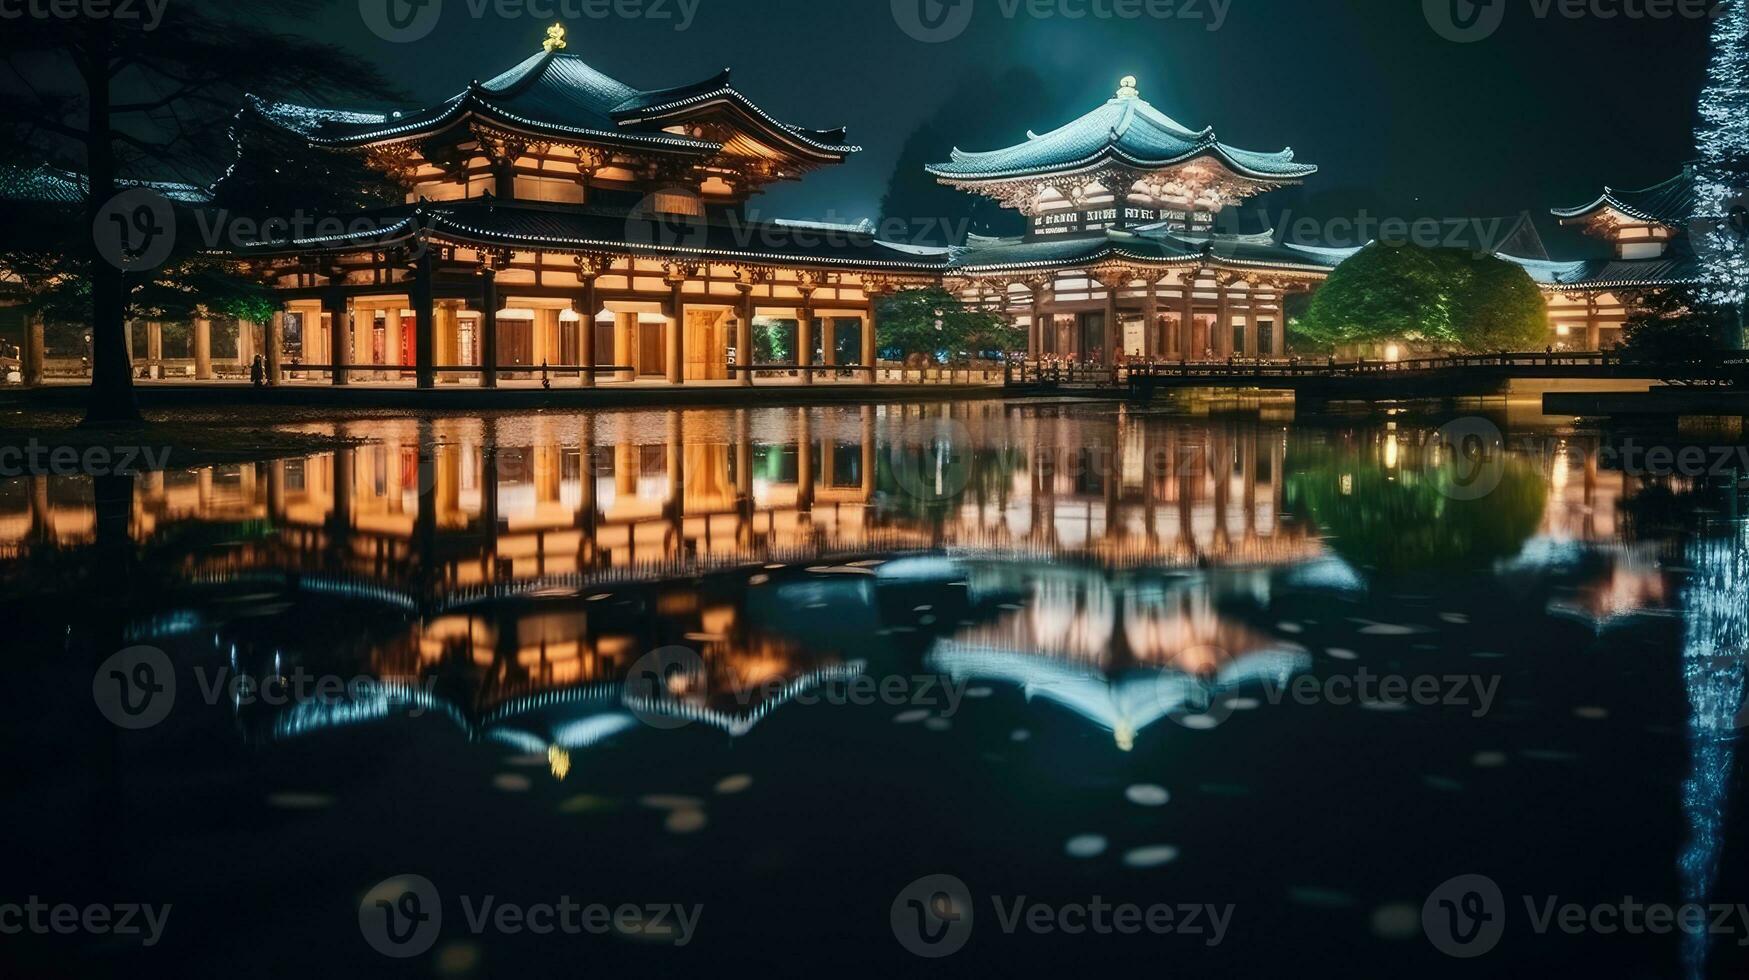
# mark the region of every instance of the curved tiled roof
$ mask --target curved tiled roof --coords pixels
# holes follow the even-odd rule
[[[1696,191],[1692,166],[1685,166],[1680,174],[1653,186],[1637,190],[1620,190],[1606,186],[1603,193],[1594,201],[1578,207],[1551,210],[1553,215],[1564,220],[1583,218],[1605,208],[1612,209],[1631,218],[1676,227],[1683,227],[1693,218],[1696,207]]]
[[[334,236],[273,241],[236,248],[238,254],[267,255],[311,251],[386,247],[408,241],[423,232],[438,239],[488,247],[528,248],[562,252],[608,252],[668,259],[677,256],[723,262],[770,262],[834,268],[928,274],[943,270],[946,249],[925,249],[882,242],[860,227],[806,223],[746,222],[739,225],[695,223],[678,218],[674,227],[663,227],[625,214],[523,204],[503,204],[486,198],[455,202],[430,202],[399,206],[348,218],[346,233]]]
[[[1311,247],[1278,242],[1270,235],[1194,235],[1155,229],[1128,231],[1112,229],[1099,236],[1067,236],[1037,240],[972,238],[966,247],[951,251],[949,269],[974,272],[1051,270],[1079,267],[1110,259],[1159,264],[1199,262],[1326,274],[1356,250]]]
[[[1664,256],[1653,259],[1597,259],[1562,262],[1529,259],[1504,253],[1496,253],[1497,257],[1523,267],[1539,285],[1557,289],[1594,290],[1639,288],[1702,284],[1707,280],[1702,266],[1683,240],[1674,241]]]
[[[23,204],[50,205],[83,205],[86,197],[86,184],[84,175],[62,170],[46,165],[39,165],[28,169],[0,167],[0,201]],[[200,205],[210,203],[211,195],[201,188],[187,183],[160,181],[139,181],[122,178],[116,181],[117,186],[125,189],[144,188],[157,191],[170,200],[183,204]]]
[[[752,127],[816,156],[841,157],[860,148],[845,144],[843,130],[809,130],[778,121],[731,87],[727,70],[700,82],[675,88],[640,91],[595,69],[577,56],[563,51],[542,51],[484,83],[472,82],[466,90],[439,104],[414,111],[382,113],[311,107],[250,98],[249,108],[268,121],[324,147],[345,148],[413,138],[438,131],[473,113],[534,134],[632,144],[676,152],[719,153],[723,144],[664,132],[660,120],[712,103],[729,106]]]
[[[952,161],[928,166],[928,173],[948,180],[981,181],[1074,172],[1108,162],[1124,163],[1139,169],[1160,169],[1204,156],[1214,157],[1238,174],[1260,180],[1293,181],[1317,173],[1317,166],[1296,162],[1291,148],[1271,154],[1239,149],[1220,142],[1211,128],[1191,131],[1126,89],[1119,96],[1063,127],[1041,135],[1029,133],[1027,142],[1004,149],[986,152],[952,151]]]

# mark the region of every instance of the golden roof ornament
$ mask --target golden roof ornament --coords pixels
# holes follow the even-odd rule
[[[549,53],[567,48],[565,27],[561,24],[555,24],[547,29],[545,39],[543,43],[544,50]]]
[[[1134,75],[1123,76],[1120,82],[1120,86],[1116,94],[1118,99],[1134,99],[1139,98],[1139,90],[1137,86],[1138,80]]]

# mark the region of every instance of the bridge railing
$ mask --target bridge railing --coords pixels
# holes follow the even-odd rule
[[[1531,374],[1539,370],[1560,369],[1562,373],[1649,377],[1669,381],[1749,380],[1749,356],[1736,354],[1694,359],[1643,359],[1612,352],[1566,353],[1534,352],[1503,352],[1490,354],[1451,355],[1394,360],[1283,359],[1279,360],[1236,358],[1217,361],[1129,361],[1112,367],[1051,360],[1016,361],[1012,366],[1008,383],[1018,386],[1122,386],[1154,379],[1207,379],[1211,381],[1261,379],[1399,377],[1468,370]]]

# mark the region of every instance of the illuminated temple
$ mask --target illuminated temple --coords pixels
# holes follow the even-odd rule
[[[728,70],[677,87],[640,89],[599,72],[571,51],[557,26],[536,55],[435,105],[385,112],[251,100],[237,115],[238,171],[275,166],[288,141],[301,153],[346,157],[389,179],[400,203],[325,217],[321,226],[226,243],[221,253],[272,289],[280,311],[261,324],[194,315],[183,357],[166,352],[164,323],[131,323],[127,342],[136,377],[202,380],[245,375],[259,351],[271,382],[443,385],[564,380],[573,385],[648,382],[737,384],[883,380],[876,341],[881,300],[899,290],[940,285],[1024,328],[1027,356],[1106,365],[1140,359],[1193,361],[1288,357],[1285,297],[1315,289],[1353,250],[1217,231],[1217,217],[1259,194],[1301,183],[1319,172],[1292,152],[1243,149],[1175,120],[1143,98],[1136,78],[1124,77],[1113,97],[1076,119],[1003,149],[961,152],[926,169],[941,183],[994,200],[1026,217],[1024,234],[940,248],[881,241],[870,226],[758,218],[749,203],[766,188],[843,162],[858,151],[842,129],[814,129],[778,119],[734,86]],[[1526,268],[1550,302],[1552,346],[1593,351],[1614,346],[1637,293],[1697,281],[1699,272],[1685,228],[1695,195],[1687,172],[1641,192],[1608,189],[1592,203],[1553,212],[1563,223],[1610,242],[1611,258],[1569,262],[1501,254]],[[45,378],[42,318],[19,305],[31,289],[16,271],[0,270],[0,331],[21,336],[23,381]],[[51,209],[77,205],[82,178],[46,168],[0,175],[0,201]],[[215,188],[149,183],[185,210],[215,212]],[[77,352],[55,351],[53,374],[82,373]]]
[[[1211,128],[1188,129],[1141,98],[1135,77],[1125,77],[1113,99],[1054,131],[1028,135],[1027,142],[991,152],[954,152],[952,160],[927,168],[944,184],[991,197],[1028,218],[1028,232],[1015,239],[974,239],[951,260],[952,275],[965,280],[971,296],[996,298],[999,308],[1028,323],[1028,349],[1036,355],[1105,363],[1123,359],[1205,359],[1238,355],[1269,358],[1286,355],[1283,294],[1313,288],[1347,252],[1276,243],[1268,236],[1221,235],[1213,229],[1218,213],[1260,193],[1299,183],[1318,171],[1288,150],[1266,154],[1222,144]]]

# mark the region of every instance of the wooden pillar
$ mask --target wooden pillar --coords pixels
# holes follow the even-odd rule
[[[34,312],[27,315],[24,322],[24,333],[22,351],[23,362],[21,369],[23,385],[33,387],[40,386],[44,380],[45,345],[44,322],[42,315]]]
[[[1103,337],[1102,343],[1104,348],[1104,364],[1109,367],[1117,365],[1120,341],[1118,323],[1118,295],[1121,279],[1115,275],[1110,283],[1106,285],[1106,296]]]
[[[255,347],[255,325],[252,321],[241,319],[235,319],[236,338],[235,347],[235,364],[244,370],[245,374],[249,373]]]
[[[500,299],[496,281],[496,269],[486,266],[481,269],[480,312],[482,387],[495,389],[498,385],[498,316]]]
[[[266,336],[264,336],[266,369],[266,383],[271,386],[278,386],[283,379],[282,363],[286,313],[282,308],[273,312],[266,324]]]
[[[349,362],[350,316],[349,303],[342,291],[331,289],[323,295],[322,305],[329,322],[329,358],[332,370],[332,385],[343,386],[349,383],[348,366]]]
[[[835,317],[828,316],[821,319],[821,352],[822,356],[821,365],[826,366],[836,366],[838,362],[836,350],[837,342],[837,321]]]
[[[398,370],[406,365],[403,350],[405,328],[402,305],[396,302],[384,308],[384,352],[383,363],[388,368],[387,375],[388,380],[399,382],[403,374]]]
[[[738,367],[754,365],[753,346],[753,330],[755,315],[755,303],[752,284],[741,283],[737,285],[740,296],[735,339]],[[736,371],[738,384],[743,387],[751,387],[754,383],[753,370]]]
[[[879,304],[877,298],[871,298],[868,310],[863,320],[860,338],[860,359],[862,366],[872,369],[865,375],[869,383],[876,383],[878,379],[878,352],[877,339]]]
[[[559,359],[563,349],[560,337],[561,322],[561,311],[557,309],[535,309],[532,327],[532,344],[531,367],[538,371],[542,365],[551,365],[555,363],[564,363]]]
[[[422,251],[416,262],[411,297],[415,318],[414,355],[416,389],[427,390],[434,388],[436,383],[437,343],[437,321],[433,287],[432,259],[427,249]]]
[[[803,306],[797,308],[796,351],[796,363],[799,369],[800,382],[805,385],[813,384],[813,373],[806,369],[813,365],[813,323],[814,311],[811,304],[812,290],[802,290]]]
[[[615,316],[615,345],[614,362],[627,368],[617,374],[617,380],[624,382],[634,382],[640,372],[641,365],[637,345],[640,325],[638,313],[617,312]]]
[[[457,366],[460,362],[460,320],[461,302],[457,300],[444,300],[434,303],[434,336],[432,346],[434,367]],[[441,374],[439,383],[458,383],[460,379],[457,374]]]
[[[195,380],[211,380],[213,376],[211,352],[211,341],[212,321],[205,317],[198,317],[192,321],[193,339],[193,355],[195,363]]]
[[[1587,291],[1586,298],[1586,350],[1590,352],[1601,351],[1601,328],[1596,293]]]
[[[1213,345],[1218,357],[1224,358],[1232,356],[1234,352],[1232,348],[1233,340],[1231,321],[1231,300],[1229,291],[1225,283],[1217,281],[1218,299],[1218,310],[1215,328],[1216,334]]]
[[[578,355],[581,366],[587,369],[595,367],[598,363],[597,318],[601,310],[597,296],[596,279],[593,275],[581,276],[582,288],[580,296],[573,302],[573,308],[580,318],[579,331]],[[584,370],[581,375],[581,385],[585,388],[596,387],[596,375],[590,370]]]
[[[685,312],[683,296],[684,278],[677,277],[670,279],[671,295],[664,314],[667,321],[665,338],[667,379],[670,384],[683,385],[685,381]]]
[[[148,321],[147,326],[147,356],[150,377],[162,378],[163,341],[162,336],[162,323],[158,321]]]

